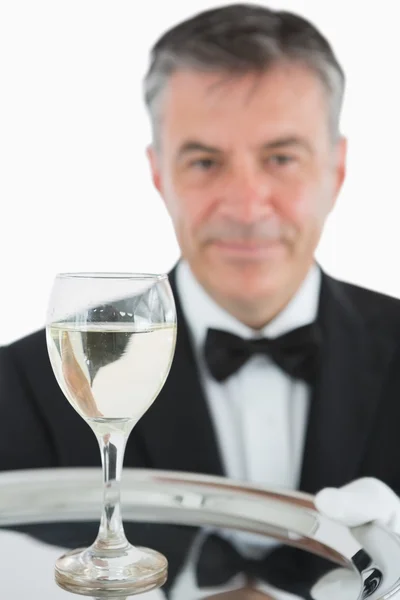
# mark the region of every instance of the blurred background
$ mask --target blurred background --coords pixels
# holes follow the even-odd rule
[[[0,9],[0,346],[43,326],[48,296],[55,273],[65,271],[168,271],[180,256],[171,225],[161,200],[152,186],[144,151],[150,139],[150,128],[142,100],[142,78],[147,67],[150,46],[165,29],[196,12],[232,2],[191,0],[135,2],[131,0],[2,0]],[[348,177],[335,211],[331,217],[318,250],[319,263],[333,276],[400,297],[398,214],[400,202],[399,191],[400,87],[398,83],[398,39],[397,0],[383,0],[378,4],[371,1],[271,0],[267,6],[292,10],[312,20],[332,42],[348,80],[341,130],[349,138]]]

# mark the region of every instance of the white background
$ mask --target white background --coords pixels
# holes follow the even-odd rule
[[[152,43],[167,28],[196,12],[216,5],[212,2],[189,0],[0,0],[0,344],[7,343],[42,326],[53,275],[61,271],[104,270],[127,271],[167,271],[179,256],[171,224],[157,193],[153,190],[144,153],[150,130],[142,99],[142,81]],[[321,0],[271,0],[269,6],[294,10],[313,20],[330,39],[349,78],[341,129],[350,138],[347,182],[318,250],[318,258],[325,269],[333,275],[400,297],[398,220],[399,210],[400,72],[399,61],[398,0]]]

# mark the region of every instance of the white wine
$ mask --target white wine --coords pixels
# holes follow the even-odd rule
[[[175,346],[176,334],[176,324],[151,325],[145,329],[133,323],[102,323],[87,323],[81,326],[74,323],[55,323],[47,328],[47,339],[50,359],[58,382],[68,400],[82,417],[89,421],[108,419],[119,419],[137,422],[155,399],[163,385],[170,369]]]

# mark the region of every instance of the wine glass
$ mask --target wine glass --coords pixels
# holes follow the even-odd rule
[[[155,550],[133,547],[125,537],[120,508],[120,483],[125,446],[131,430],[156,398],[168,375],[174,353],[176,338],[176,314],[174,300],[167,275],[92,273],[58,274],[54,283],[49,304],[46,329],[47,346],[54,374],[66,398],[92,429],[100,446],[104,480],[103,509],[97,538],[89,548],[74,550],[63,555],[56,561],[55,574],[56,581],[63,589],[80,594],[100,597],[123,596],[144,592],[162,585],[167,579],[167,559]]]

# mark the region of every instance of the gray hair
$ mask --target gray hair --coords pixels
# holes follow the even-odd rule
[[[339,123],[345,87],[345,75],[329,43],[313,24],[298,15],[284,11],[276,11],[256,4],[235,4],[202,12],[168,30],[154,45],[151,52],[150,66],[144,80],[144,93],[146,105],[149,111],[153,133],[153,141],[157,144],[160,116],[160,98],[172,74],[181,69],[192,69],[201,72],[225,72],[231,75],[241,75],[250,72],[264,72],[279,62],[297,62],[309,68],[318,76],[328,93],[330,113],[330,130],[335,140],[339,135]]]

